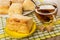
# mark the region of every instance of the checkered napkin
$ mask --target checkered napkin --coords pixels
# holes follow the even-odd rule
[[[9,35],[8,37],[6,33],[5,35],[4,29],[6,24],[7,15],[5,16],[0,16],[0,40],[39,40],[49,38],[54,37],[60,35],[60,24],[54,24],[55,28],[54,26],[54,31],[49,32],[47,31],[41,32],[40,30],[36,29],[36,30],[31,36],[24,38],[19,39],[11,38]],[[30,14],[27,16],[33,17],[34,20],[32,21],[36,22],[37,25],[41,25],[42,24],[36,17],[34,13]],[[57,19],[60,18],[60,17],[57,17]]]

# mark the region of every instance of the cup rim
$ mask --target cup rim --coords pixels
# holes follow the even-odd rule
[[[41,3],[39,6],[47,4],[48,5],[55,5],[56,7],[54,11],[51,13],[46,14],[48,13],[42,13],[37,11],[37,9],[34,10],[39,14],[44,15],[50,15],[55,13],[55,11],[56,13],[58,9],[56,3],[48,3],[44,2],[46,3]]]
[[[39,14],[44,15],[49,15],[53,14],[57,11],[57,7],[54,12],[50,13],[46,14],[48,13],[42,13],[37,11],[37,9],[34,10]]]

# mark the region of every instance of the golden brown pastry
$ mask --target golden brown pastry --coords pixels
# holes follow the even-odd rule
[[[0,0],[0,14],[7,14],[8,12],[9,7],[10,5],[10,1],[8,0]]]
[[[25,1],[23,0],[9,0],[13,3],[23,3]]]
[[[13,15],[8,18],[7,21],[7,25],[6,25],[9,30],[18,32],[19,33],[29,33],[31,30],[33,23],[33,21],[31,17],[24,16],[20,15],[16,14],[18,15]]]
[[[42,25],[37,28],[41,31],[44,31],[45,29],[46,28]]]
[[[53,30],[54,28],[50,26],[45,28],[47,29],[48,33],[49,32]]]
[[[23,4],[23,7],[24,11],[29,10],[27,11],[31,11],[35,9],[35,7],[34,3],[30,0],[25,0]]]
[[[9,15],[18,14],[20,14],[18,15],[22,14],[22,4],[18,3],[12,3],[12,4],[9,9],[8,12]]]
[[[44,28],[49,32],[53,30],[54,29],[53,25],[50,24]]]

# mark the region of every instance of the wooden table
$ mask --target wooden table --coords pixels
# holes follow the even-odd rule
[[[44,40],[60,40],[60,36],[57,36],[52,38],[46,39]]]

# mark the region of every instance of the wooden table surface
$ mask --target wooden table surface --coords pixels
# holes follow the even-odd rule
[[[57,36],[52,38],[46,39],[44,40],[60,40],[60,36]]]

